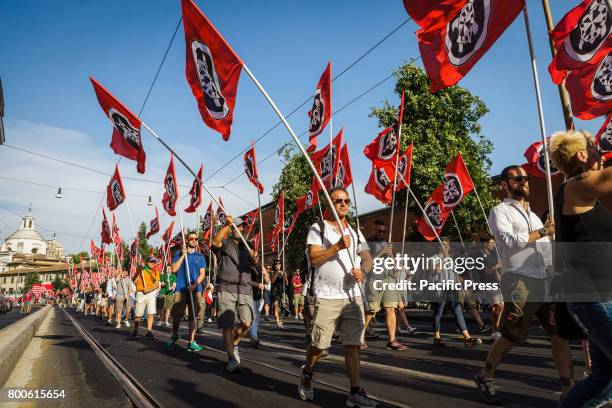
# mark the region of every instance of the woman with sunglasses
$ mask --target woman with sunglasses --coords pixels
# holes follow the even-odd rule
[[[277,326],[283,329],[282,316],[282,308],[283,296],[285,287],[288,283],[287,277],[282,269],[282,262],[278,259],[274,261],[272,273],[270,278],[271,286],[271,298],[273,305],[273,311]]]
[[[571,316],[587,335],[591,360],[591,375],[571,388],[561,403],[559,407],[585,407],[598,406],[612,399],[612,280],[610,276],[612,231],[612,214],[598,200],[612,192],[612,167],[604,168],[601,154],[588,133],[570,130],[566,132],[556,132],[551,139],[550,149],[553,162],[566,178],[555,197],[556,242],[563,242],[556,247],[556,265],[562,265],[561,283],[560,288]]]

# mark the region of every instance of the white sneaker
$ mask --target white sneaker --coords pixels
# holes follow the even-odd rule
[[[238,346],[234,346],[233,350],[234,352],[234,357],[238,364],[239,366],[241,362],[240,358],[239,349],[239,347]]]
[[[124,322],[126,327],[128,327],[129,329],[130,325],[129,321],[125,320]]]
[[[121,323],[120,322],[116,324],[118,325],[114,326],[118,329],[122,328],[121,327]]]
[[[228,361],[227,367],[226,367],[228,372],[235,372],[240,370],[240,364],[238,360],[234,357],[230,357]]]
[[[492,333],[490,337],[491,340],[495,340],[499,338],[500,336],[501,338],[501,333],[499,331],[495,331],[497,332]]]
[[[164,323],[165,327],[170,327],[170,326],[169,322],[166,322]]]
[[[211,318],[209,317],[207,320],[208,323],[212,323],[213,322]]]
[[[346,406],[350,408],[354,407],[361,408],[373,408],[377,406],[377,402],[376,402],[368,397],[362,387],[357,393],[349,396],[346,402]]]
[[[314,394],[312,386],[312,377],[310,376],[306,377],[304,372],[305,368],[305,365],[302,365],[300,371],[301,374],[300,383],[298,386],[298,394],[300,399],[304,401],[312,401],[314,398]]]

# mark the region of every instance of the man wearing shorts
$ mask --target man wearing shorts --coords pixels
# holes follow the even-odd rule
[[[376,290],[373,283],[378,280],[382,280],[383,285],[400,281],[395,271],[390,271],[382,274],[369,273],[367,281],[367,298],[369,310],[366,316],[366,328],[367,328],[377,312],[380,311],[381,307],[385,309],[385,318],[388,335],[387,349],[402,351],[408,348],[399,342],[396,337],[396,331],[397,325],[396,314],[400,301],[399,291],[387,289]],[[386,232],[386,225],[384,221],[379,219],[374,221],[374,234],[368,238],[368,242],[369,248],[372,258],[383,258],[389,256],[393,256],[391,244],[385,242]],[[364,341],[362,349],[368,347]]]
[[[218,276],[218,304],[219,310],[218,325],[223,331],[223,339],[228,357],[227,371],[232,372],[240,371],[240,356],[238,350],[239,339],[246,334],[254,318],[254,310],[252,292],[250,263],[257,258],[257,252],[253,250],[249,251],[247,247],[241,242],[240,235],[244,229],[243,220],[239,218],[233,219],[229,214],[226,218],[226,224],[213,239],[212,246],[219,263]],[[232,222],[235,224],[236,228],[232,227]]]
[[[189,306],[189,332],[190,336],[187,351],[199,351],[202,349],[195,340],[196,324],[195,319],[198,314],[200,305],[199,299],[202,295],[202,283],[205,279],[206,263],[204,256],[196,250],[198,241],[198,233],[194,231],[188,233],[185,237],[187,241],[187,246],[183,243],[181,251],[177,251],[173,256],[172,271],[176,276],[176,289],[174,295],[174,304],[172,310],[172,319],[173,319],[171,339],[165,344],[166,350],[171,350],[178,339],[178,332],[181,318],[185,316],[185,311]]]
[[[552,305],[544,302],[547,273],[546,269],[551,263],[549,236],[554,235],[554,224],[549,219],[544,226],[538,216],[530,210],[528,201],[529,193],[528,175],[522,167],[515,165],[504,168],[501,174],[501,185],[509,196],[491,210],[488,221],[502,258],[503,272],[500,286],[504,300],[500,331],[501,335],[493,344],[488,354],[484,368],[473,377],[483,401],[490,403],[499,403],[500,399],[496,392],[496,386],[494,380],[495,371],[505,355],[516,345],[526,341],[531,320],[535,315],[551,340],[553,358],[561,379],[561,391],[563,395],[573,385],[572,364],[568,341],[558,336],[554,320]]]
[[[166,327],[171,327],[168,320],[174,303],[174,296],[177,280],[176,275],[172,273],[172,269],[170,265],[168,265],[165,272],[161,274],[160,281],[161,281],[160,298],[162,304],[162,308],[158,324],[159,325],[165,324]]]
[[[147,259],[146,265],[134,276],[133,280],[136,286],[136,298],[135,311],[134,328],[131,336],[135,338],[138,334],[138,329],[141,318],[143,317],[146,309],[147,313],[147,329],[146,338],[153,338],[152,328],[155,315],[156,315],[156,293],[160,287],[159,272],[155,269],[156,259],[153,255]]]
[[[362,267],[369,271],[373,264],[363,236],[360,231],[355,232],[349,225],[346,218],[350,207],[349,194],[343,188],[335,188],[330,191],[331,200],[342,224],[341,228],[331,216],[326,219],[311,226],[307,238],[308,259],[315,270],[313,286],[315,299],[315,308],[313,316],[312,341],[307,349],[306,364],[301,367],[301,377],[297,392],[301,400],[314,400],[312,380],[315,366],[323,350],[329,348],[335,328],[339,328],[341,340],[345,349],[345,360],[350,382],[350,394],[346,402],[347,407],[375,407],[376,403],[368,397],[360,384],[360,363],[359,348],[362,342],[364,330],[364,315],[362,299],[358,283],[363,280]]]

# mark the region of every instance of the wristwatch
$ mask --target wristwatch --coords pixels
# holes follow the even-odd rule
[[[544,237],[547,236],[547,232],[546,228],[541,228],[539,229],[538,230],[538,231],[540,235],[540,237]]]

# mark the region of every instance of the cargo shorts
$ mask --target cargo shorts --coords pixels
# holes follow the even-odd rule
[[[320,350],[330,348],[332,337],[337,326],[340,332],[340,339],[343,345],[348,345],[357,346],[362,345],[365,326],[363,303],[361,297],[353,299],[326,299],[316,298],[313,317],[313,326],[311,334],[312,340],[311,345]]]

